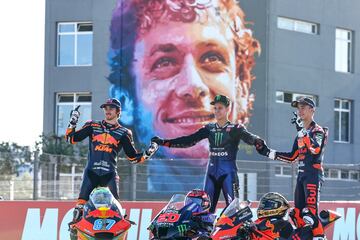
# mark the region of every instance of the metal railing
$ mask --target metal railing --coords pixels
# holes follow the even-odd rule
[[[152,159],[143,164],[134,165],[125,159],[118,159],[118,173],[120,177],[119,190],[120,198],[124,200],[168,200],[171,195],[177,192],[185,192],[195,188],[202,188],[206,171],[206,165],[196,165],[196,160],[170,159]],[[76,164],[73,157],[58,155],[48,155],[45,161],[40,161],[39,166],[35,167],[33,173],[25,173],[17,177],[12,176],[5,180],[0,180],[0,195],[5,199],[14,200],[33,199],[56,200],[69,200],[76,199],[80,190],[85,159],[75,159]],[[276,161],[258,160],[238,160],[237,165],[240,184],[240,197],[244,199],[258,200],[265,192],[274,191],[282,193],[288,200],[293,200],[293,193],[295,188],[297,175],[297,166]],[[326,179],[321,192],[321,200],[360,200],[360,186],[359,181],[353,173],[354,179]],[[360,165],[347,165],[324,165],[328,169],[350,169],[354,172],[360,172]],[[35,182],[33,176],[37,176]]]

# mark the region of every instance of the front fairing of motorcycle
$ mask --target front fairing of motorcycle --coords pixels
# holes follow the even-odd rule
[[[181,194],[175,194],[168,203],[153,220],[148,228],[152,233],[155,239],[190,239],[195,238],[202,233],[199,227],[199,223],[196,221],[194,221],[193,214],[199,211],[199,204],[192,202],[185,205],[185,195]]]
[[[340,218],[341,218],[341,215],[334,211],[330,210],[322,210],[319,215],[320,221],[321,221],[324,228],[325,229],[330,226],[334,222]]]
[[[217,220],[213,231],[211,235],[213,240],[224,239],[236,239],[238,234],[239,229],[242,227],[245,222],[250,220],[253,216],[252,212],[249,206],[249,202],[242,202],[237,198],[235,198],[226,209],[225,209]]]
[[[113,198],[112,194],[105,199],[95,199],[90,197],[90,199],[84,207],[84,215],[82,219],[77,223],[73,226],[76,228],[78,236],[78,240],[96,240],[100,239],[119,240],[123,239],[131,225],[131,222],[122,216],[123,209],[119,202]]]

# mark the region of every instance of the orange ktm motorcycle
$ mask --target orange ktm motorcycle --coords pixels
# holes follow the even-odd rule
[[[236,197],[231,204],[225,209],[217,220],[211,236],[213,240],[273,240],[312,240],[313,238],[311,228],[308,224],[301,228],[294,228],[290,221],[284,218],[290,207],[285,199],[286,203],[282,205],[275,201],[270,201],[262,206],[271,216],[263,216],[255,221],[252,221],[253,214],[250,208],[250,202],[242,202]],[[319,215],[319,218],[325,229],[339,219],[340,215],[333,211],[329,210],[322,210]],[[259,209],[258,211],[258,218],[259,216]],[[293,216],[289,214],[291,218]],[[261,203],[260,201],[259,208]]]
[[[98,187],[91,192],[89,201],[85,204],[83,216],[79,222],[69,224],[70,230],[70,236],[71,240],[123,240],[132,224],[135,224],[122,215],[123,210],[120,204],[113,196],[110,190],[106,187]]]

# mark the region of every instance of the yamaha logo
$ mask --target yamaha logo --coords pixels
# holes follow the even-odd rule
[[[208,155],[213,156],[228,156],[228,152],[210,152],[210,154]]]

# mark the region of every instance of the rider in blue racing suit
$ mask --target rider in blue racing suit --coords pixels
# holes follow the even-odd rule
[[[231,203],[234,198],[234,187],[239,186],[239,181],[237,175],[236,157],[240,140],[242,140],[246,143],[261,148],[262,141],[259,137],[247,131],[243,125],[231,123],[228,119],[228,115],[230,111],[230,102],[229,98],[223,95],[217,95],[211,103],[214,107],[214,112],[216,120],[216,123],[210,123],[204,126],[194,133],[190,135],[172,139],[162,139],[159,137],[153,137],[152,140],[160,145],[172,148],[186,148],[194,145],[203,139],[207,138],[209,142],[209,151],[210,158],[207,169],[204,190],[209,194],[211,202],[210,212],[214,214],[221,190],[223,191],[224,196],[227,206]]]

